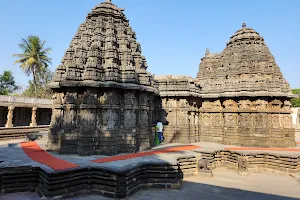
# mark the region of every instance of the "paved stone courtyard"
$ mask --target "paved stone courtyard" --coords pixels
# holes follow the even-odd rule
[[[247,176],[240,176],[235,172],[222,168],[220,168],[213,171],[214,175],[214,178],[198,177],[192,177],[184,179],[182,190],[170,190],[152,189],[142,190],[131,196],[127,200],[184,200],[206,199],[209,200],[220,199],[237,200],[244,199],[283,200],[300,199],[300,179],[287,176],[273,174],[271,173],[252,173]],[[8,194],[0,197],[0,200],[39,200],[40,198],[34,193],[19,193],[17,194]],[[90,195],[88,196],[81,196],[68,199],[70,200],[109,200],[110,198],[94,195]]]
[[[205,199],[300,199],[300,175],[293,177],[286,175],[280,175],[266,172],[262,173],[249,173],[248,176],[240,176],[236,171],[232,171],[224,168],[218,168],[213,170],[214,178],[200,177],[189,177],[184,179],[182,188],[180,190],[164,189],[147,189],[139,191],[128,198],[128,200],[167,199],[195,199],[202,197]],[[14,162],[31,163],[36,162],[29,159],[19,146],[13,147],[7,147],[7,143],[18,143],[23,140],[11,140],[13,141],[0,142],[0,155],[7,157],[15,157]],[[7,194],[0,196],[0,200],[36,200],[40,199],[36,193],[16,193],[14,194]],[[55,156],[66,160],[73,161],[77,160],[78,164],[89,163],[88,160],[95,157],[81,157],[79,162],[78,160],[79,156],[71,156],[52,154]],[[107,200],[110,198],[94,195],[89,195],[87,196],[79,196],[68,199],[72,200]],[[176,152],[174,153],[166,153],[154,156],[157,158],[164,159],[171,159],[178,154],[188,154],[188,152]],[[205,143],[196,143],[204,149],[219,149],[221,144]],[[125,165],[130,163],[132,159],[121,161],[113,162],[114,165]],[[134,161],[140,160],[155,159],[151,156],[142,157],[133,159]],[[280,154],[295,155],[299,156],[300,152],[294,152],[280,152]],[[39,145],[43,148],[47,138],[37,141]],[[299,141],[300,141],[299,133],[295,135],[298,145],[295,149],[300,149]],[[174,144],[165,144],[164,147],[174,146]]]
[[[106,156],[97,155],[91,156],[87,156],[83,157],[76,155],[61,155],[54,152],[48,152],[43,155],[50,154],[51,157],[57,158],[63,161],[69,162],[81,167],[85,167],[100,166],[117,169],[143,162],[164,162],[175,163],[179,156],[186,156],[191,155],[195,152],[200,151],[217,151],[221,149],[225,149],[238,148],[233,150],[236,152],[249,152],[253,151],[257,153],[271,153],[275,155],[298,156],[300,155],[300,145],[299,140],[297,140],[298,146],[291,148],[280,148],[268,149],[252,148],[248,149],[242,147],[226,145],[214,143],[202,142],[190,144],[200,147],[199,149],[180,151],[176,151],[171,153],[167,153],[157,154],[145,156],[132,157],[132,159],[129,158],[116,160],[112,162],[111,161],[103,163],[92,162],[98,159],[109,158]],[[17,146],[7,147],[7,144],[12,143],[18,143],[23,141],[21,140],[12,140],[0,144],[0,156],[4,162],[0,163],[0,167],[28,166],[39,166],[43,168],[48,171],[55,171],[55,169],[49,165],[45,162],[40,162],[34,159],[32,159],[26,155],[19,143]],[[153,148],[153,150],[157,150],[165,148],[170,148],[175,147],[183,145],[181,144],[170,143],[172,144],[163,144]],[[41,140],[37,140],[37,144],[39,145],[41,149],[45,149],[45,147],[47,140],[47,134]],[[55,165],[58,163],[51,163]],[[60,165],[64,165],[63,163]]]

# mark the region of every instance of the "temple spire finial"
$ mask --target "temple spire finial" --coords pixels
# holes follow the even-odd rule
[[[245,30],[246,26],[246,23],[243,23],[242,25],[242,29],[243,27]]]
[[[207,47],[205,54],[205,55],[209,55],[210,53],[209,49]]]

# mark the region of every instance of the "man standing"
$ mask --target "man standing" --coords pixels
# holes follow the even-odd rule
[[[157,120],[157,125],[156,123],[158,137],[159,141],[159,143],[162,143],[163,141],[163,137],[164,139],[163,134],[163,125],[161,121],[159,120]]]

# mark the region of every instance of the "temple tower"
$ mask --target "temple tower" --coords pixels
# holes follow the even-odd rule
[[[53,116],[49,134],[48,149],[63,153],[85,155],[103,154],[110,155],[129,152],[133,152],[151,147],[151,128],[156,116],[155,111],[155,106],[159,100],[158,95],[157,85],[152,76],[146,71],[148,66],[145,58],[141,53],[141,46],[136,40],[136,36],[122,10],[107,0],[94,8],[88,15],[85,22],[81,24],[62,60],[61,64],[57,69],[53,81],[50,85],[54,93],[54,101]]]
[[[281,72],[263,38],[253,28],[247,28],[245,22],[241,29],[237,31],[232,35],[223,52],[219,53],[210,53],[208,50],[202,60],[197,77],[197,81],[201,86],[202,105],[200,118],[201,122],[200,132],[202,141],[221,142],[219,143],[245,146],[278,147],[295,146],[295,133],[292,124],[290,105],[291,107],[290,99],[294,97],[292,93],[289,85],[283,77]]]

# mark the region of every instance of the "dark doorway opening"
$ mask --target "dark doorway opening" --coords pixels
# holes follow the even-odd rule
[[[19,126],[30,126],[31,121],[32,109],[33,108],[21,107],[16,107],[13,112],[13,121],[14,127]]]
[[[37,125],[50,125],[52,113],[52,109],[48,108],[38,108],[37,111],[37,116],[36,121],[37,119]]]
[[[6,122],[7,120],[8,108],[6,107],[0,107],[0,127],[5,127]]]

